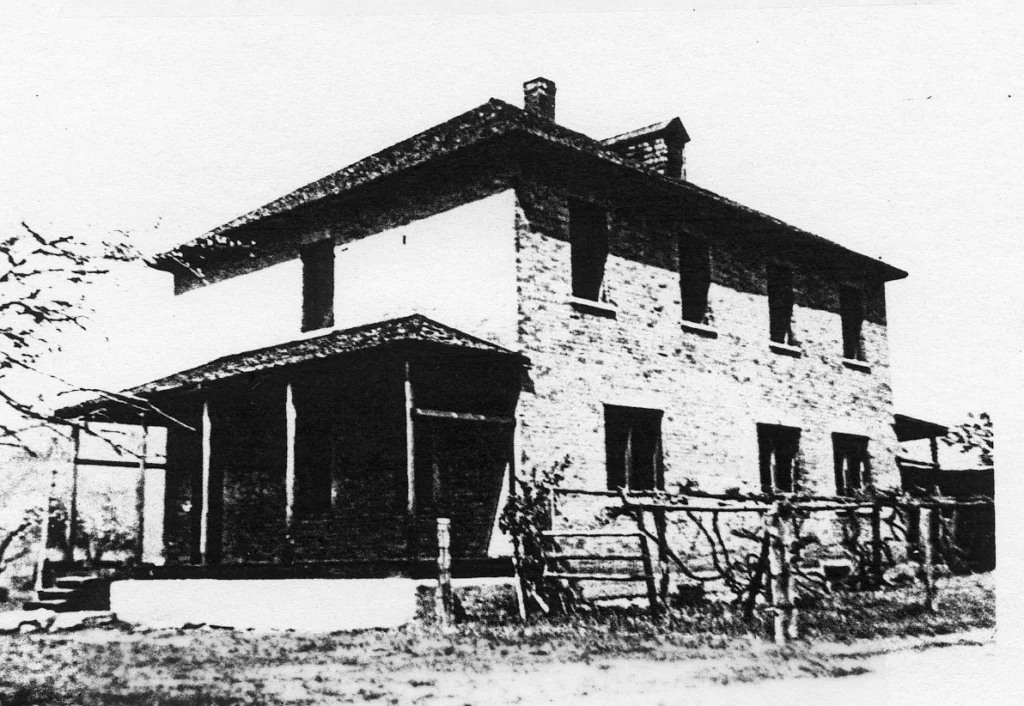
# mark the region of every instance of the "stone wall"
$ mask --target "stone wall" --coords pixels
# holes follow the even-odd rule
[[[755,253],[734,242],[712,241],[712,283],[709,295],[714,332],[683,328],[677,267],[676,231],[624,203],[598,202],[610,209],[609,255],[605,273],[607,300],[617,309],[614,319],[583,312],[570,303],[571,281],[568,211],[569,198],[593,199],[592,195],[526,180],[517,188],[516,225],[520,348],[532,361],[532,389],[522,395],[519,407],[523,467],[546,465],[568,454],[574,462],[566,485],[598,489],[605,487],[604,403],[665,410],[662,425],[666,489],[691,478],[712,492],[738,486],[753,491],[759,490],[758,422],[800,427],[804,489],[826,494],[835,492],[832,434],[836,432],[869,436],[874,480],[879,487],[897,487],[888,348],[886,340],[883,284],[859,279],[867,294],[867,315],[863,333],[869,372],[844,365],[837,287],[841,280],[858,281],[858,275],[795,261],[784,253]],[[765,263],[774,259],[793,265],[795,272],[794,331],[803,348],[799,358],[775,352],[769,348]]]

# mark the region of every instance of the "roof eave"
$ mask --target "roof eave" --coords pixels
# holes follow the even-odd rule
[[[551,145],[574,150],[644,177],[667,188],[681,191],[743,214],[789,233],[843,253],[876,270],[885,282],[907,278],[907,272],[787,223],[689,182],[668,177],[622,156],[608,147],[608,141],[601,142],[561,126],[555,125],[556,135],[549,125],[520,109],[498,100],[492,100],[449,121],[445,125],[461,120],[477,120],[466,140],[436,154],[422,155],[388,173],[394,174],[474,146],[498,137],[519,134],[530,136]],[[217,228],[177,248],[155,256],[148,264],[155,269],[175,273],[187,272],[190,268],[175,253],[201,247],[209,240],[254,223],[288,214],[377,181],[387,174],[363,178],[335,193],[327,185],[333,180],[337,181],[341,173],[358,165],[384,159],[379,155],[416,140],[427,139],[436,128],[432,128],[364,159],[345,169],[323,178]],[[675,129],[685,131],[677,117],[664,123],[657,123],[635,132]],[[636,139],[632,132],[617,137]],[[303,190],[311,191],[313,195],[302,195]]]

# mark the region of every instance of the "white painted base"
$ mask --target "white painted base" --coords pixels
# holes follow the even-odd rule
[[[153,627],[179,627],[187,623],[203,623],[240,629],[271,630],[293,629],[304,632],[320,632],[395,627],[408,623],[415,617],[417,581],[403,578],[383,579],[343,579],[223,580],[203,579],[114,581],[111,586],[111,610],[123,621]]]

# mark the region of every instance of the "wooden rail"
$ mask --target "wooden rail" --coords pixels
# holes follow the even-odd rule
[[[713,580],[719,573],[697,576],[668,545],[666,537],[666,514],[670,512],[709,513],[717,520],[719,513],[750,513],[760,516],[764,537],[761,559],[764,569],[758,571],[754,591],[761,592],[761,579],[769,581],[775,640],[780,645],[799,636],[799,612],[796,606],[795,560],[793,551],[796,518],[805,513],[829,512],[864,516],[870,527],[870,573],[881,579],[883,545],[881,530],[883,508],[918,511],[924,602],[927,610],[934,610],[935,598],[934,564],[935,551],[929,538],[936,510],[955,510],[962,507],[992,505],[992,499],[978,496],[967,499],[905,496],[901,497],[853,498],[844,496],[768,495],[737,496],[697,492],[669,494],[663,491],[596,490],[552,487],[549,497],[549,511],[553,524],[558,516],[556,498],[570,496],[619,498],[623,513],[635,520],[637,531],[593,529],[551,529],[541,533],[544,539],[617,537],[640,539],[640,555],[618,553],[605,555],[578,550],[545,553],[545,577],[562,580],[645,581],[653,615],[657,616],[666,602],[670,582],[669,561],[691,579]],[[643,573],[608,573],[592,571],[547,570],[547,563],[560,560],[592,562],[603,561],[642,561]],[[656,523],[653,530],[648,528],[644,518],[649,511]],[[657,548],[656,563],[647,543],[652,541]]]

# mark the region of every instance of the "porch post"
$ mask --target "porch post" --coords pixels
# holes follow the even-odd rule
[[[510,532],[513,549],[513,557],[514,587],[520,619],[525,622],[527,618],[526,597],[526,591],[522,569],[523,558],[520,538],[515,529]],[[518,471],[520,450],[522,446],[522,425],[517,418],[513,428],[511,443],[508,452],[508,487],[509,497],[514,499],[518,494]]]
[[[146,460],[148,449],[148,427],[143,421],[139,466],[139,477],[136,488],[136,508],[138,519],[138,533],[135,551],[136,563],[141,563],[144,555],[145,511],[145,491],[147,467]]]
[[[211,425],[208,401],[203,401],[201,422],[202,444],[202,501],[200,519],[200,549],[201,559],[203,564],[209,563],[209,528],[211,477]]]
[[[78,480],[78,461],[80,454],[80,430],[76,425],[72,430],[73,451],[72,462],[72,474],[71,493],[67,523],[66,536],[67,542],[65,550],[65,562],[74,563],[74,550],[77,539],[78,511],[77,506]]]
[[[933,436],[929,438],[930,446],[931,458],[934,468],[939,469],[939,459],[938,452],[937,437]]]
[[[416,532],[415,459],[414,421],[413,413],[414,403],[410,363],[407,358],[404,362],[404,394],[406,437],[407,502],[406,506],[407,528],[407,549],[410,559],[415,559],[418,550]]]
[[[47,553],[51,523],[51,505],[56,493],[59,470],[59,464],[53,464],[50,486],[45,496],[40,521],[40,537],[37,557],[35,583],[35,588],[38,598],[38,592],[45,587],[44,577],[47,563]]]
[[[290,552],[294,517],[295,499],[296,445],[297,414],[294,399],[294,394],[292,384],[288,383],[285,389],[286,448],[285,488],[286,502],[285,515],[286,537],[286,546]]]

